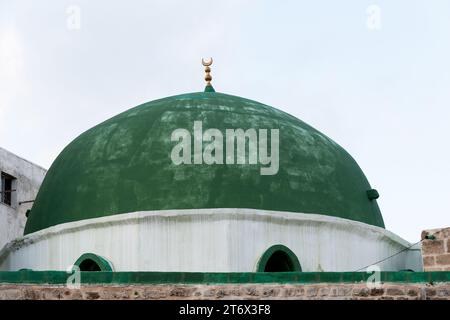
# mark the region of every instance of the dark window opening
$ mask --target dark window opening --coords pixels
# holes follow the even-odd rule
[[[81,272],[82,271],[101,271],[101,269],[99,265],[94,261],[90,259],[86,259],[82,261],[79,266]]]
[[[287,272],[296,271],[294,265],[293,261],[290,258],[285,252],[281,251],[277,251],[272,254],[272,255],[267,262],[264,269],[264,272]]]
[[[302,270],[300,263],[295,253],[285,246],[280,244],[276,245],[273,245],[264,252],[259,261],[257,267],[257,272],[301,272]]]
[[[93,253],[85,253],[77,259],[77,261],[73,264],[78,267],[80,271],[85,271],[89,272],[96,271],[103,271],[101,272],[109,271],[109,272],[113,271],[111,263],[104,258],[100,256]]]
[[[7,174],[2,172],[1,175],[0,197],[0,202],[10,206],[12,205],[12,192],[16,191],[17,190],[13,190],[13,186],[15,178]]]

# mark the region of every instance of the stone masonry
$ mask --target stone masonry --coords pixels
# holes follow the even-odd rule
[[[31,299],[35,300],[50,299],[54,300],[67,299],[86,299],[91,300],[114,299],[176,300],[185,299],[195,300],[248,299],[288,299],[311,300],[323,299],[334,300],[450,300],[450,283],[438,283],[430,284],[422,283],[414,284],[384,283],[378,288],[369,289],[365,283],[343,283],[339,284],[327,283],[319,284],[292,284],[288,285],[274,284],[247,284],[237,285],[233,284],[215,285],[139,285],[119,286],[107,285],[103,286],[97,285],[84,285],[79,289],[70,289],[64,286],[46,285],[0,285],[0,299]]]
[[[440,229],[426,230],[422,232],[422,252],[424,271],[450,271],[450,227]]]

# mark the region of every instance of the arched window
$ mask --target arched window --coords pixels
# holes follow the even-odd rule
[[[82,271],[112,271],[112,268],[110,263],[105,259],[100,256],[97,255],[92,253],[86,253],[79,257],[75,263],[75,265],[79,267],[81,272]]]
[[[283,245],[274,245],[265,251],[258,263],[257,272],[289,272],[302,271],[301,266],[298,259],[294,253],[290,249]]]

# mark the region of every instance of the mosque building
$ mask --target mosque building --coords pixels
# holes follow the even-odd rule
[[[48,171],[0,147],[0,299],[251,299],[450,299],[450,227],[423,231],[419,242],[412,244],[386,229],[377,201],[379,194],[370,184],[355,160],[336,142],[297,118],[265,104],[215,91],[211,83],[211,59],[204,61],[206,86],[204,91],[173,96],[145,103],[105,121],[81,134],[62,150]]]
[[[351,155],[330,138],[297,118],[271,106],[244,98],[216,92],[211,84],[211,61],[202,60],[206,73],[206,87],[204,91],[173,96],[145,103],[124,112],[93,127],[76,138],[61,152],[47,172],[41,168],[28,169],[36,195],[32,192],[20,201],[35,200],[22,225],[23,233],[5,239],[0,254],[0,271],[16,271],[26,269],[39,271],[52,270],[64,271],[76,264],[82,271],[235,272],[336,272],[359,271],[375,263],[384,271],[423,271],[421,249],[386,229],[377,203],[378,193],[369,183],[363,172]],[[2,191],[20,195],[20,186],[13,188],[7,181],[12,175],[2,170]],[[12,227],[2,212],[2,234]],[[3,200],[11,201],[11,197],[2,196]]]

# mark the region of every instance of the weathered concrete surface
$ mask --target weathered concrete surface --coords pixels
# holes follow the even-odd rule
[[[256,272],[258,262],[266,250],[273,245],[282,244],[292,250],[299,260],[303,272],[338,271],[354,271],[372,264],[409,247],[409,243],[385,229],[359,222],[330,216],[250,209],[218,208],[220,209],[165,210],[129,213],[67,223],[52,227],[30,234],[11,243],[0,254],[0,271],[15,271],[25,268],[35,270],[66,270],[84,253],[94,253],[111,262],[114,271],[208,272]],[[379,264],[381,271],[398,271],[404,269],[422,271],[420,251],[411,249],[402,252]]]
[[[64,286],[36,285],[0,285],[0,299],[30,299],[37,300],[50,299],[54,300],[67,299],[83,299],[94,300],[111,299],[170,300],[190,299],[197,300],[244,299],[263,299],[322,300],[450,300],[450,283],[422,284],[402,284],[386,283],[377,288],[369,289],[365,283],[353,284],[337,284],[323,283],[321,284],[295,285],[280,285],[274,284],[260,285],[256,284],[234,285],[163,285],[103,286],[95,285],[83,286],[79,289],[70,289]]]
[[[39,166],[19,157],[0,147],[0,171],[12,176],[17,179],[13,183],[13,187],[16,191],[12,193],[12,201],[11,206],[4,204],[0,202],[0,249],[8,242],[18,237],[22,236],[26,221],[25,212],[32,207],[32,203],[19,203],[25,201],[34,200],[47,171]]]
[[[422,255],[423,259],[424,271],[450,271],[450,227],[446,227],[448,228],[425,230],[422,233]],[[430,239],[425,238],[432,235],[434,238]]]

